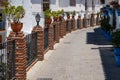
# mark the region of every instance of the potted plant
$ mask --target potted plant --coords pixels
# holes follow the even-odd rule
[[[74,10],[72,13],[72,17],[73,19],[76,14],[76,12]]]
[[[52,20],[51,18],[52,14],[51,10],[49,9],[44,11],[45,18],[45,22],[46,24],[50,24]]]
[[[23,27],[23,23],[19,21],[24,17],[25,13],[25,11],[23,7],[21,6],[13,6],[9,4],[11,3],[7,2],[5,3],[5,7],[2,12],[3,12],[3,13],[7,18],[9,22],[10,24],[11,22],[11,30],[12,28],[13,32],[17,32],[16,33],[20,31],[21,31],[22,27]]]
[[[117,31],[113,32],[112,37],[112,43],[114,47],[114,53],[116,61],[117,66],[120,66],[120,30],[115,30]]]
[[[62,9],[63,10],[58,10],[59,21],[60,20],[61,21],[63,16],[64,10]]]
[[[112,33],[112,43],[114,47],[114,49],[115,55],[120,56],[120,30],[116,30],[116,31]]]
[[[100,20],[102,32],[105,37],[108,41],[111,41],[111,35],[112,27],[109,23],[110,17],[108,15],[107,18],[105,17],[101,19],[101,22]]]
[[[58,20],[58,12],[56,11],[52,11],[52,15],[55,22],[56,21]]]
[[[78,18],[79,19],[81,19],[81,15],[79,13]]]
[[[70,19],[70,13],[68,12],[66,12],[67,18]]]
[[[57,11],[52,11],[52,15],[54,19],[54,21],[57,21],[58,19],[61,20],[63,12],[65,12],[63,10],[59,10]]]

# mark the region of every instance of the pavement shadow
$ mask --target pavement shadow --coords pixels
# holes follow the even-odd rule
[[[108,42],[103,35],[101,29],[100,28],[96,28],[95,27],[94,32],[87,32],[87,42],[85,43],[89,44],[102,45],[110,45],[111,43],[112,42]]]
[[[97,49],[99,50],[99,52],[101,59],[102,64],[104,72],[105,80],[120,80],[120,67],[117,67],[116,64],[114,56],[113,47],[110,47],[106,45],[111,45],[111,42],[108,42],[103,35],[100,28],[96,28],[95,27],[94,32],[88,32],[87,35],[87,44],[91,44],[98,45],[98,48],[91,48],[92,50]]]
[[[100,55],[102,63],[102,65],[104,70],[105,80],[120,80],[120,67],[117,67],[116,64],[113,51],[113,48],[107,47],[99,47]]]

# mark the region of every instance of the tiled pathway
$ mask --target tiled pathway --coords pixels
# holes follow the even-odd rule
[[[112,51],[111,46],[105,39],[101,33],[99,27],[91,27],[86,29],[78,30],[74,31],[68,34],[62,39],[59,41],[61,42],[55,45],[55,49],[53,50],[48,51],[45,56],[45,59],[46,60],[37,62],[27,73],[27,79],[30,80],[120,80],[120,77],[113,79],[114,78],[110,76],[113,75],[106,72],[105,73],[106,66],[104,66],[104,58],[105,56],[102,57],[101,54],[104,52],[111,54],[106,57],[110,57],[112,58],[111,63],[109,59],[107,63],[106,61],[106,64],[111,65],[113,65],[113,67],[117,67],[115,65],[114,57]],[[116,69],[119,70],[120,70],[120,69]],[[112,68],[111,66],[110,68]]]

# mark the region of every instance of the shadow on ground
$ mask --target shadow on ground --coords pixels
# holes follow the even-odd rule
[[[94,32],[88,32],[87,35],[87,44],[91,44],[100,45],[110,45],[111,43],[112,42],[108,42],[102,34],[101,29],[100,28],[96,28],[95,27]]]
[[[120,80],[120,67],[117,67],[115,61],[113,50],[113,47],[109,47],[106,45],[111,45],[111,42],[106,41],[105,37],[102,35],[101,30],[100,28],[96,28],[95,27],[94,32],[88,32],[87,35],[87,44],[92,44],[100,46],[97,48],[90,48],[93,49],[99,49],[101,59],[102,63],[102,64],[104,71],[105,80]]]

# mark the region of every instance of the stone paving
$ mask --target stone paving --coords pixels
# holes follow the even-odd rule
[[[112,47],[109,42],[107,42],[101,33],[99,27],[88,27],[90,28],[86,28],[79,30],[74,31],[68,34],[62,39],[60,41],[60,43],[59,43],[54,46],[56,48],[53,50],[48,51],[45,55],[45,60],[43,61],[38,61],[27,73],[27,80],[120,80],[120,77],[114,78],[116,77],[112,75],[115,73],[111,74],[109,74],[109,71],[110,70],[115,68],[119,73],[116,73],[118,75],[120,74],[120,69],[115,66],[115,62],[112,50]],[[104,60],[109,62],[105,62],[110,66],[114,66],[108,68],[109,70],[106,71],[106,67],[109,67],[107,66],[108,65],[104,66]],[[103,56],[104,58],[102,58],[101,56],[102,52],[109,53],[110,55]],[[111,58],[111,63],[110,60],[110,56]],[[104,57],[109,57],[107,58]],[[112,71],[110,72],[111,73],[112,73]],[[112,76],[114,77],[111,77]]]

